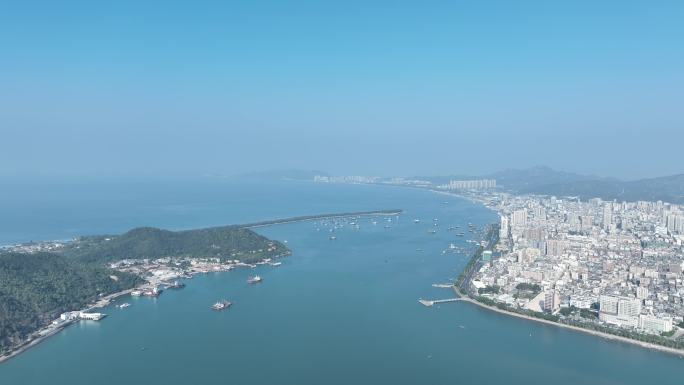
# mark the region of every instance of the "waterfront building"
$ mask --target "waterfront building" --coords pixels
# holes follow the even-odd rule
[[[475,180],[451,180],[446,186],[447,189],[452,190],[466,190],[491,189],[496,187],[496,180],[492,179],[479,179]]]
[[[673,327],[672,319],[668,318],[659,318],[655,316],[643,314],[639,316],[639,328],[640,328],[648,332],[659,334],[662,333],[666,333],[672,331]]]

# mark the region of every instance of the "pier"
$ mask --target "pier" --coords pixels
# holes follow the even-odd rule
[[[255,228],[267,226],[300,222],[318,220],[335,219],[362,216],[393,216],[402,214],[403,210],[401,209],[389,209],[387,210],[363,211],[356,212],[332,213],[286,218],[250,223],[239,225],[230,225],[233,226],[237,226],[245,228]]]
[[[449,299],[429,300],[419,299],[418,302],[423,305],[427,307],[431,307],[435,305],[436,304],[461,301],[464,299],[462,298],[447,298]]]

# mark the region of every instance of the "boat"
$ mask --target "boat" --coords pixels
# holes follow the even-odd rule
[[[428,233],[433,234],[437,233],[436,232],[436,230],[429,230]]]
[[[166,287],[168,288],[166,289],[180,289],[185,287],[185,283],[179,282],[180,281],[175,281]]]
[[[250,277],[248,278],[247,283],[252,284],[254,284],[262,282],[263,279],[260,276],[256,275],[252,277]]]
[[[131,305],[128,303],[123,303],[117,306],[121,309],[123,309],[128,307]]]
[[[142,291],[138,290],[131,291],[131,296],[140,296],[142,295]]]
[[[329,239],[332,240],[336,240],[337,239],[336,236],[330,236]]]
[[[416,224],[420,222],[420,220],[418,219],[414,219],[414,223],[416,223]]]
[[[143,292],[142,295],[152,297],[157,297],[161,294],[163,290],[159,289],[156,285],[149,290]]]
[[[222,300],[217,302],[211,306],[211,309],[214,310],[218,311],[227,309],[229,307],[233,304],[232,303],[226,300]]]
[[[271,267],[272,266],[276,267],[282,265],[282,262],[273,262],[275,263],[271,263]]]

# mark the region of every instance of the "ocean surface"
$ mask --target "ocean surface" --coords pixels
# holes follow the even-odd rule
[[[194,277],[183,290],[165,292],[157,299],[124,297],[116,303],[129,302],[133,305],[127,309],[105,308],[108,317],[100,322],[80,322],[0,366],[0,385],[93,383],[98,384],[503,384],[681,384],[684,373],[684,360],[675,356],[493,313],[466,303],[447,303],[427,309],[416,302],[420,298],[452,298],[450,290],[430,286],[456,277],[470,256],[466,253],[442,253],[452,242],[458,247],[468,247],[466,241],[445,230],[450,226],[484,225],[496,221],[496,214],[472,202],[415,189],[356,185],[326,185],[303,182],[253,183],[239,184],[221,180],[201,179],[182,181],[62,181],[16,182],[0,190],[0,244],[47,239],[65,239],[82,234],[119,233],[137,226],[155,226],[170,229],[185,229],[319,213],[401,208],[406,212],[391,222],[362,218],[357,229],[350,225],[335,231],[336,240],[330,240],[329,226],[314,221],[261,228],[257,232],[288,243],[293,252],[280,267],[262,267]],[[214,312],[208,308],[214,302],[225,297],[235,303],[228,311]],[[260,285],[248,285],[245,278],[258,272],[265,280]]]

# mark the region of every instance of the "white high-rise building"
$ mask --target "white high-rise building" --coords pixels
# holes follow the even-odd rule
[[[511,226],[514,227],[522,227],[526,226],[527,222],[527,210],[523,209],[519,209],[521,210],[516,210],[512,213],[511,222]]]
[[[599,319],[604,322],[621,326],[639,327],[639,316],[641,312],[642,302],[640,299],[620,297],[605,295],[601,295],[599,302],[600,306],[599,311]]]
[[[604,229],[610,229],[611,225],[613,224],[612,209],[612,204],[610,203],[606,203],[603,210],[603,220],[602,222]]]
[[[649,292],[648,288],[640,286],[636,288],[636,297],[639,299],[644,299],[648,298]]]
[[[508,239],[510,230],[509,227],[509,219],[507,215],[503,215],[502,214],[501,219],[499,237],[501,240]]]
[[[672,319],[668,318],[660,318],[650,315],[639,315],[639,327],[644,330],[648,332],[655,333],[659,334],[665,332],[670,332],[673,327]]]

